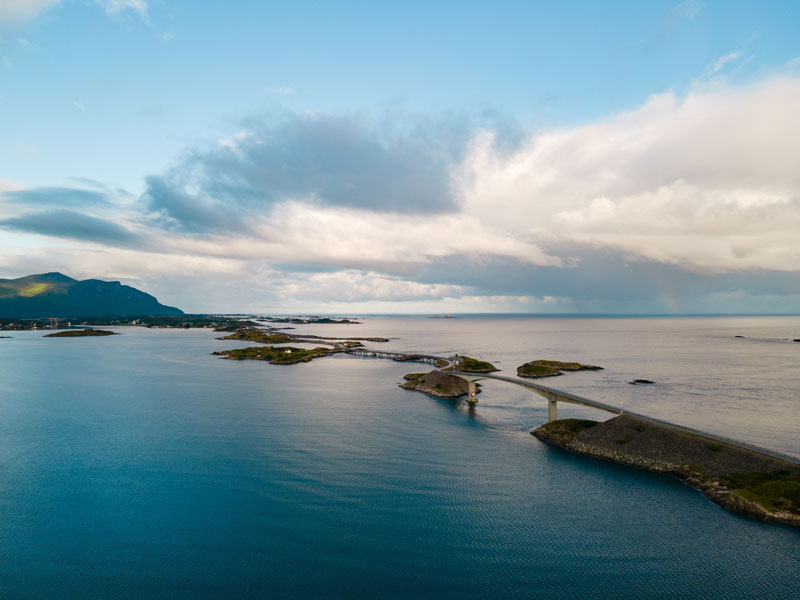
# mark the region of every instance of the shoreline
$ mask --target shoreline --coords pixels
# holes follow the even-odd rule
[[[753,519],[796,527],[800,527],[800,513],[797,508],[796,498],[800,492],[800,466],[792,462],[708,437],[626,415],[620,415],[604,422],[570,419],[549,422],[529,432],[542,442],[568,452],[657,473],[671,475],[685,484],[702,492],[710,500],[729,512]],[[796,499],[794,504],[783,495]]]

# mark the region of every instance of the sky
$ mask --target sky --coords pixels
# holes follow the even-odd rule
[[[136,0],[0,0],[0,279],[57,270],[73,277],[123,281],[189,312],[332,314],[400,313],[800,314],[800,3],[795,1],[437,2],[303,2]]]

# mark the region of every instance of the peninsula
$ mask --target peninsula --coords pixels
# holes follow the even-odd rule
[[[673,475],[688,485],[702,491],[709,499],[731,512],[755,519],[800,526],[800,465],[739,446],[627,415],[620,415],[604,422],[570,419],[551,421],[532,431],[532,435],[544,442],[572,452],[655,472]]]

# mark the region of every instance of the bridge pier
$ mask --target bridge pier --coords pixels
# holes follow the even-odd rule
[[[476,382],[471,379],[467,379],[468,387],[468,391],[467,402],[471,404],[476,404],[478,401],[476,393],[477,393],[477,389]]]
[[[548,399],[548,422],[554,421],[558,419],[557,410],[557,401],[554,399]]]

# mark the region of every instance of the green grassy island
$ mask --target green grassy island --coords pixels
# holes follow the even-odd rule
[[[602,370],[602,367],[591,365],[586,365],[575,362],[565,362],[549,360],[536,360],[524,364],[517,368],[517,375],[521,377],[530,378],[535,378],[557,376],[562,375],[564,371],[598,370]]]
[[[217,351],[212,354],[222,356],[226,359],[235,360],[260,360],[269,362],[270,364],[283,365],[289,365],[304,362],[309,362],[316,358],[330,355],[332,351],[326,348],[321,348],[307,349],[285,346],[277,347],[268,346],[264,347],[250,347],[238,349]]]
[[[458,356],[459,361],[454,370],[473,373],[487,373],[499,371],[495,366],[488,362],[479,360],[465,356]]]
[[[267,344],[287,343],[291,342],[318,343],[349,348],[362,346],[362,341],[366,341],[383,343],[390,341],[386,338],[378,337],[326,337],[311,335],[288,333],[271,329],[260,329],[248,326],[240,328],[230,335],[218,338],[222,340],[241,340]]]
[[[118,335],[114,332],[105,330],[87,328],[83,329],[73,329],[51,333],[42,337],[65,337],[69,338],[74,337],[82,337],[103,336]]]
[[[225,340],[240,340],[270,345],[263,347],[250,347],[232,350],[217,351],[212,354],[235,360],[263,360],[273,364],[286,365],[307,362],[316,358],[346,351],[363,346],[361,340],[376,342],[388,342],[387,338],[374,337],[364,338],[328,338],[319,336],[288,333],[270,328],[262,329],[243,324],[243,326],[234,331],[229,335],[216,339]],[[285,344],[288,343],[316,343],[330,346],[329,348],[317,347],[311,350],[307,349],[287,346],[272,347],[272,344]]]
[[[286,334],[278,333],[252,328],[243,328],[229,335],[219,338],[222,340],[243,340],[267,344],[280,343],[285,343],[290,341],[292,337]]]
[[[665,425],[651,422],[628,415],[621,415],[604,422],[570,419],[549,422],[530,432],[539,439],[569,451],[648,470],[676,476],[686,484],[702,491],[708,498],[731,512],[756,519],[800,526],[800,465],[789,461]]]
[[[297,324],[361,324],[361,322],[344,318],[318,317],[274,317],[266,319],[269,322],[274,323]]]

